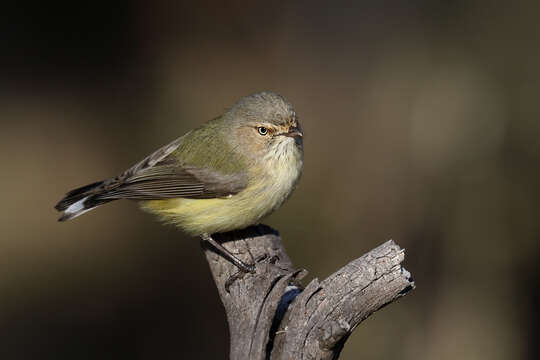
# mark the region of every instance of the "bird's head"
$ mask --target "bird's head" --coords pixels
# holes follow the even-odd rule
[[[303,143],[303,134],[299,122],[298,117],[291,104],[281,96],[272,92],[262,92],[242,98],[230,109],[225,116],[227,120],[231,122],[234,133],[234,141],[242,147],[242,151],[251,157],[260,159],[269,158],[278,158],[284,155],[297,155],[301,156]]]

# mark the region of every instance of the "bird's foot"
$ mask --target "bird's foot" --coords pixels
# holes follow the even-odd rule
[[[264,262],[274,265],[279,261],[279,257],[276,255],[263,254],[255,259],[255,262],[252,264],[247,264],[242,262],[243,265],[235,264],[239,270],[235,273],[229,277],[225,284],[225,289],[229,294],[230,290],[230,286],[236,281],[242,279],[247,273],[256,274],[256,264]]]

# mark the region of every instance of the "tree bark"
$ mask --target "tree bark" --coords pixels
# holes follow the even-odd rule
[[[404,258],[404,250],[390,240],[346,265],[321,282],[314,278],[304,289],[300,284],[299,280],[307,274],[306,270],[296,270],[286,253],[278,233],[264,224],[224,234],[215,234],[213,238],[246,263],[256,263],[256,272],[244,274],[238,272],[237,268],[203,243],[203,248],[227,315],[230,334],[230,360],[295,359],[337,359],[349,335],[360,323],[377,310],[403,296],[415,287],[411,275],[400,265]]]

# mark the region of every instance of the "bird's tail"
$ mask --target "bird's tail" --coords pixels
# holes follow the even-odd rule
[[[105,183],[102,180],[70,191],[66,194],[64,198],[55,205],[56,210],[63,212],[58,221],[66,221],[81,215],[105,203],[115,200],[116,199],[104,199],[99,197],[105,192],[102,185]]]

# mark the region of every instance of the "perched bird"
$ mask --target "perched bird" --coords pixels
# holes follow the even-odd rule
[[[176,225],[189,234],[202,237],[243,271],[253,271],[253,265],[247,264],[238,259],[212,238],[211,234],[240,229],[258,223],[261,219],[281,206],[295,188],[303,168],[303,135],[295,112],[291,104],[280,95],[270,92],[261,92],[243,98],[221,116],[206,123],[159,149],[118,176],[71,190],[54,208],[62,212],[59,222],[72,219],[108,202],[120,199],[138,200],[143,209],[155,214],[163,220]]]

